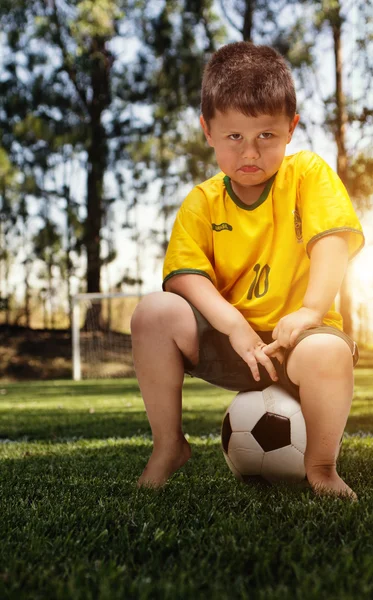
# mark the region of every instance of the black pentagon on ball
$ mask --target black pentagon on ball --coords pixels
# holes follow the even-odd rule
[[[222,440],[222,445],[225,452],[226,453],[228,453],[228,448],[229,442],[232,432],[229,413],[227,413],[223,421],[222,428],[221,436]]]
[[[263,449],[266,452],[278,449],[287,446],[291,444],[291,439],[290,420],[286,417],[272,413],[266,412],[256,424],[251,433],[253,436]]]

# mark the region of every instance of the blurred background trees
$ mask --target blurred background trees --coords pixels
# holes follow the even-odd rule
[[[209,147],[205,144],[198,123],[202,70],[211,53],[224,43],[243,39],[275,46],[288,59],[295,77],[302,120],[299,145],[322,153],[321,138],[329,158],[348,188],[360,217],[371,213],[373,167],[372,144],[373,107],[372,86],[373,58],[373,5],[362,0],[160,0],[151,4],[143,0],[12,0],[3,0],[0,9],[1,50],[0,61],[0,295],[4,308],[1,314],[2,322],[30,325],[37,305],[44,307],[43,323],[49,327],[68,326],[60,317],[71,314],[71,295],[79,291],[141,291],[158,288],[161,282],[150,278],[164,255],[175,211],[194,182],[205,180],[218,170]],[[340,299],[347,333],[353,332],[352,284],[347,277]]]

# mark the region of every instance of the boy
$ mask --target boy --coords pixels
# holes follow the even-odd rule
[[[299,120],[292,77],[282,57],[272,48],[239,42],[224,46],[213,55],[205,70],[202,86],[201,124],[208,143],[215,151],[217,162],[222,172],[193,189],[184,201],[177,215],[164,263],[164,291],[149,295],[141,301],[132,318],[133,353],[136,371],[153,435],[153,452],[137,485],[159,487],[190,458],[191,449],[183,434],[181,417],[183,376],[185,372],[227,389],[238,391],[264,389],[276,381],[300,400],[307,430],[305,465],[308,480],[315,492],[357,498],[336,471],[336,461],[353,394],[353,367],[357,361],[357,346],[342,330],[342,319],[332,305],[342,282],[349,261],[364,245],[363,233],[344,186],[336,175],[320,157],[306,150],[285,158],[285,151]]]

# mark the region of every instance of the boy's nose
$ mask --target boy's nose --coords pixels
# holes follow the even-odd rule
[[[256,143],[254,142],[246,142],[242,150],[242,157],[243,159],[252,160],[256,160],[256,159],[260,158],[260,154],[259,149]]]

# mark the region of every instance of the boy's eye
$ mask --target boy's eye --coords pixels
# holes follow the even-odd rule
[[[273,135],[273,134],[269,132],[265,132],[261,133],[258,137],[261,139],[269,139],[274,136]]]
[[[240,140],[242,138],[241,134],[235,133],[233,134],[231,134],[228,136],[230,140],[236,141]]]

